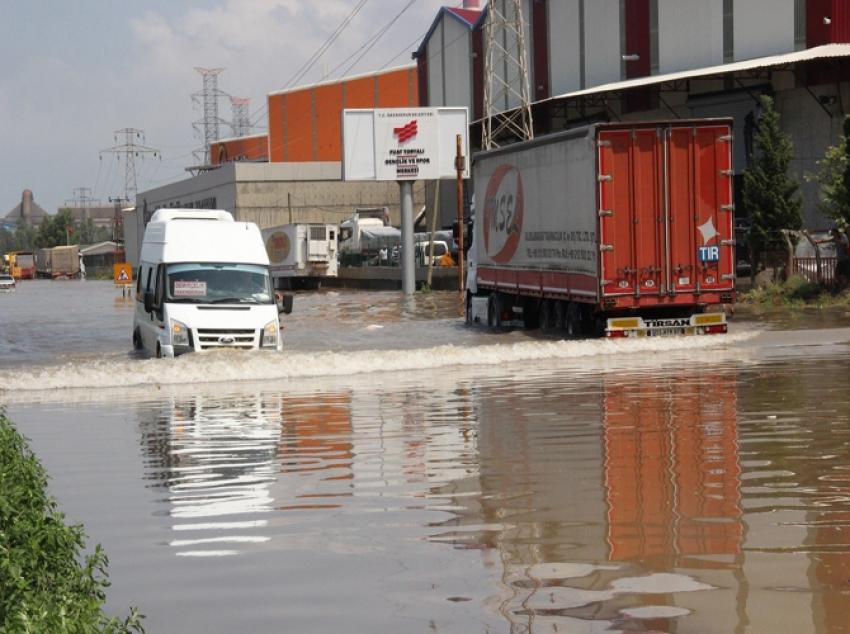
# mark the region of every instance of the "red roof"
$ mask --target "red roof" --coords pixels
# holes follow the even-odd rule
[[[471,26],[476,23],[481,14],[481,10],[477,9],[450,8],[446,7],[447,10],[461,18]]]

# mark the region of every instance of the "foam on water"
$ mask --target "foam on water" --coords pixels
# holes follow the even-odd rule
[[[718,348],[740,343],[753,337],[758,333],[750,331],[719,336],[567,341],[537,341],[492,345],[466,346],[444,345],[420,349],[282,353],[243,353],[231,352],[188,355],[170,360],[144,359],[77,360],[59,365],[17,368],[0,372],[0,400],[15,393],[99,388],[125,388],[138,386],[231,383],[235,381],[271,381],[305,378],[358,375],[375,372],[400,373],[461,366],[506,366],[524,361],[555,360],[580,360],[592,357],[612,358],[627,355],[655,355],[663,359],[664,353]]]

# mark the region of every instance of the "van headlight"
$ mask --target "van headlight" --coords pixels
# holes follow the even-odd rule
[[[278,341],[279,325],[277,319],[266,324],[263,330],[263,333],[261,347],[277,347]]]
[[[187,326],[183,323],[177,320],[171,319],[171,337],[172,345],[177,346],[189,346],[189,331]]]

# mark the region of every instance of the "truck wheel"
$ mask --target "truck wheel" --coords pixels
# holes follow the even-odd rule
[[[133,346],[133,350],[139,351],[143,349],[143,345],[142,343],[140,334],[138,329],[135,329],[132,336]]]
[[[550,300],[544,299],[540,304],[538,313],[539,329],[543,332],[551,332],[554,326],[552,305]]]
[[[570,302],[567,307],[565,321],[566,319],[565,327],[568,336],[573,337],[581,333],[582,328],[581,325],[581,316],[579,307],[575,302]]]
[[[498,298],[498,294],[494,292],[489,296],[488,301],[487,314],[488,328],[496,329],[500,328],[501,324],[500,303]]]
[[[525,329],[533,329],[537,327],[539,322],[539,317],[538,304],[536,300],[528,298],[523,303],[523,324]]]
[[[554,301],[554,324],[557,329],[566,329],[567,306],[567,302],[563,301]]]

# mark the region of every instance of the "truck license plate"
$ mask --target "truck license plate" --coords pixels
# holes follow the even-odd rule
[[[681,335],[683,334],[688,335],[694,334],[694,327],[667,327],[665,328],[661,328],[650,330],[648,334],[651,336],[658,336]]]

